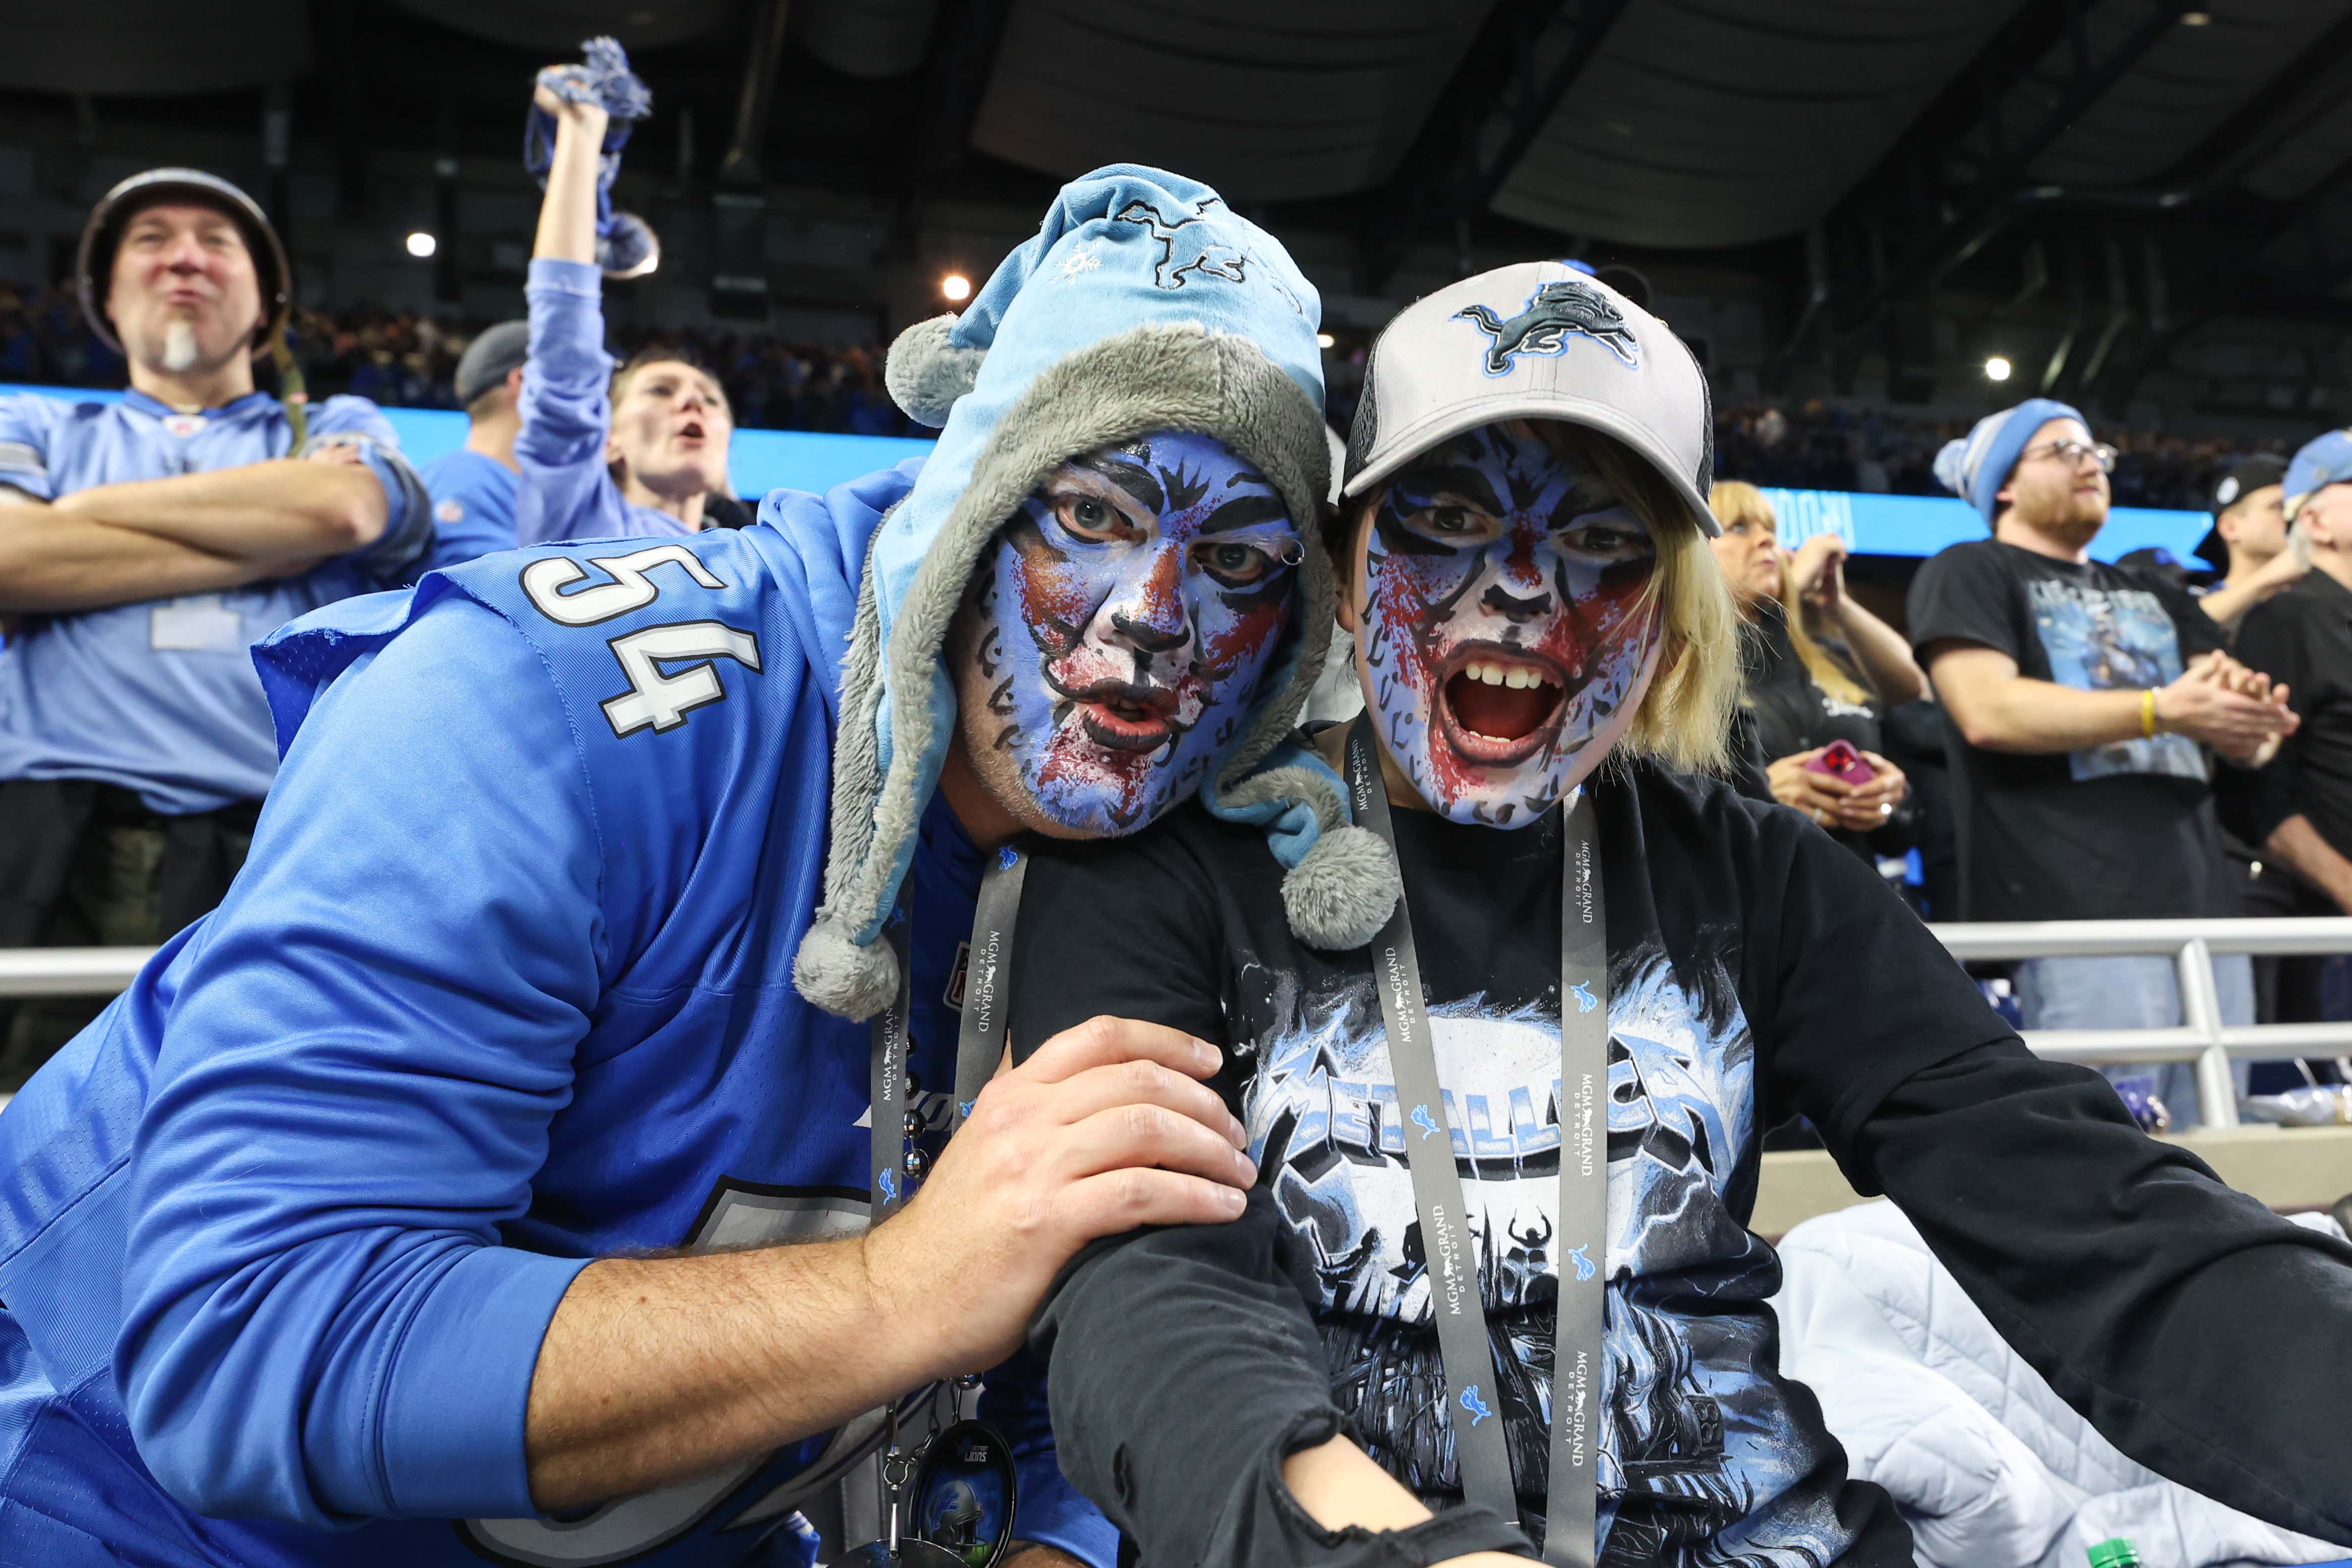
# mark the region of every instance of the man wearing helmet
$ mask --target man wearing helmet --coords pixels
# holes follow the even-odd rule
[[[430,508],[383,414],[364,399],[335,396],[310,412],[255,390],[254,356],[282,339],[291,281],[284,249],[259,208],[237,187],[200,171],[158,168],[121,182],[93,208],[80,244],[81,300],[94,330],[128,360],[130,388],[120,402],[74,402],[37,395],[0,396],[0,616],[12,621],[0,659],[0,946],[157,943],[217,902],[242,859],[278,759],[267,707],[247,649],[280,624],[324,604],[394,584],[432,543]],[[98,1009],[73,999],[24,1006],[7,1025],[0,1088],[12,1089]]]

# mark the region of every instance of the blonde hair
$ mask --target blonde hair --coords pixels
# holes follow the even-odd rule
[[[1815,685],[1832,697],[1856,705],[1874,700],[1874,695],[1860,685],[1816,640],[1810,626],[1809,609],[1795,585],[1792,556],[1784,552],[1780,564],[1779,599],[1792,647]],[[1777,516],[1768,498],[1754,485],[1744,481],[1727,480],[1715,482],[1709,493],[1709,508],[1725,530],[1740,523],[1759,524],[1777,532]]]
[[[1663,611],[1664,631],[1654,675],[1616,750],[1692,772],[1720,772],[1728,763],[1729,720],[1742,689],[1736,611],[1701,527],[1687,502],[1659,472],[1612,437],[1559,420],[1507,421],[1531,426],[1556,454],[1586,458],[1652,532],[1656,563],[1643,598]],[[1355,536],[1369,525],[1385,485],[1365,497],[1339,558],[1351,579]]]

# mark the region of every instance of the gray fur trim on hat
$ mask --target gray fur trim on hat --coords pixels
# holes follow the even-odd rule
[[[899,979],[895,953],[889,943],[881,940],[861,947],[843,922],[821,916],[803,937],[793,964],[793,982],[798,993],[814,1005],[836,1016],[856,1020],[866,1019],[887,1007],[895,998]]]
[[[1309,945],[1328,951],[1349,951],[1371,942],[1390,918],[1402,894],[1401,872],[1394,853],[1387,843],[1368,829],[1349,826],[1326,830],[1297,867],[1284,877],[1282,894],[1291,931]]]
[[[1221,798],[1228,806],[1242,807],[1278,800],[1301,801],[1312,807],[1321,831],[1313,847],[1284,878],[1282,893],[1292,932],[1312,946],[1328,951],[1346,951],[1363,946],[1378,934],[1402,895],[1401,873],[1392,849],[1375,834],[1349,825],[1339,793],[1328,777],[1303,765],[1268,769],[1239,782]]]
[[[885,384],[890,397],[911,419],[932,428],[943,428],[955,402],[972,389],[987,350],[956,346],[949,336],[959,317],[950,312],[916,323],[898,334],[886,357]]]
[[[865,982],[834,984],[841,966],[811,950],[827,926],[863,934],[895,896],[898,867],[936,781],[920,775],[921,763],[940,739],[930,696],[949,626],[988,540],[1058,465],[1076,455],[1163,429],[1212,435],[1258,467],[1297,521],[1305,551],[1300,626],[1323,627],[1334,616],[1334,577],[1316,525],[1329,466],[1321,421],[1308,396],[1247,339],[1187,324],[1147,324],[1097,342],[1065,357],[1035,378],[998,420],[898,608],[889,647],[879,648],[870,556],[843,684],[832,795],[833,828],[823,909],[803,944],[811,979],[824,994],[803,989],[808,1000],[843,1016],[868,1017],[885,1003]],[[1305,637],[1287,685],[1261,709],[1257,721],[1220,773],[1220,788],[1238,780],[1290,731],[1321,668],[1324,638]],[[893,694],[891,761],[879,778],[877,719],[885,660]]]

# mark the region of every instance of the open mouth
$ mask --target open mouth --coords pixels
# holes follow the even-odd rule
[[[700,420],[688,419],[678,428],[677,437],[681,441],[699,443],[706,438],[706,430]]]
[[[1528,759],[1552,739],[1564,714],[1570,691],[1583,684],[1580,671],[1572,675],[1549,658],[1496,644],[1477,644],[1455,650],[1440,679],[1439,721],[1450,744],[1465,760],[1487,766],[1509,766]]]
[[[1150,752],[1168,743],[1177,733],[1172,719],[1177,701],[1176,693],[1171,689],[1108,680],[1068,693],[1091,740],[1107,750],[1124,752]]]

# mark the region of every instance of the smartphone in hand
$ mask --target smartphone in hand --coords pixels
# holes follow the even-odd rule
[[[1875,770],[1849,742],[1840,739],[1832,742],[1811,760],[1803,764],[1805,769],[1836,777],[1852,785],[1859,786],[1875,778]]]

